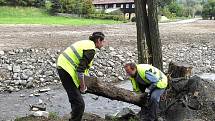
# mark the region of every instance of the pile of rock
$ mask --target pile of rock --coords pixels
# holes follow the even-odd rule
[[[41,49],[18,49],[7,51],[0,51],[0,91],[17,91],[24,88],[39,87],[48,85],[52,84],[56,84],[60,83],[56,69],[56,60],[58,56],[62,50],[39,48]],[[163,47],[163,58],[164,72],[167,72],[168,65],[170,61],[186,63],[194,67],[193,72],[197,74],[208,72],[215,72],[215,50],[213,46],[207,43],[197,43],[188,44],[184,43],[179,45],[174,43]],[[106,47],[101,50],[98,50],[95,56],[93,67],[90,70],[90,74],[101,78],[100,80],[111,82],[120,81],[126,79],[126,75],[124,71],[123,66],[126,62],[137,62],[137,48],[128,48],[124,47],[116,48],[110,47]]]
[[[19,49],[7,51],[0,51],[0,91],[7,91],[11,92],[14,91],[18,91],[24,88],[41,87],[52,84],[57,84],[60,82],[58,76],[56,69],[56,60],[58,56],[62,50],[51,50],[42,48],[40,49]],[[128,61],[136,60],[136,54],[132,52],[125,48],[121,49],[115,49],[111,47],[108,47],[102,50],[98,50],[98,52],[95,56],[94,66],[90,70],[91,75],[98,76],[96,77],[102,78],[103,81],[116,81],[125,79],[125,74],[123,68],[123,64]]]

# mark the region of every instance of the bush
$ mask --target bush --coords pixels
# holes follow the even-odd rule
[[[6,0],[0,0],[0,6],[6,5]]]
[[[163,7],[165,8],[161,8],[159,12],[160,15],[164,15],[165,16],[169,19],[173,19],[176,18],[176,14],[175,13],[171,13],[167,7]]]
[[[178,4],[174,2],[175,3],[170,3],[172,4],[168,5],[169,12],[177,14],[175,15],[181,17],[183,16],[183,6]]]
[[[131,22],[136,22],[136,17],[132,17],[131,20]]]
[[[87,15],[92,13],[94,12],[94,8],[92,2],[92,0],[52,0],[51,12],[53,13],[62,12],[60,13],[76,14],[80,15],[81,14]]]
[[[16,6],[33,7],[41,7],[45,5],[45,0],[0,0],[0,5]]]
[[[208,3],[204,4],[202,14],[203,19],[208,19],[208,18],[212,19],[212,17],[215,17],[215,0],[209,0]]]
[[[115,15],[105,14],[90,14],[90,16],[89,14],[87,18],[98,19],[106,19],[119,21],[123,21],[124,19],[124,17],[119,15]]]

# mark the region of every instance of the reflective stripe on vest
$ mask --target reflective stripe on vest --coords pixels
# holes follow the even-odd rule
[[[73,46],[72,44],[70,47],[78,59],[79,61],[81,58],[77,51]]]
[[[62,54],[70,63],[72,65],[76,68],[77,68],[77,66],[71,58],[64,52]]]

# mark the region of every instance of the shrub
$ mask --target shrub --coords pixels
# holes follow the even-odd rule
[[[0,0],[0,7],[2,5],[6,5],[6,0]]]
[[[131,22],[136,22],[136,17],[132,17],[131,20]]]
[[[161,16],[162,15],[163,15],[170,19],[174,19],[176,16],[176,14],[175,13],[171,13],[167,7],[163,7],[165,8],[161,8],[159,12]]]
[[[92,0],[52,0],[52,4],[51,9],[52,13],[55,12],[53,13],[59,12],[73,14],[80,14],[78,15],[82,14],[86,15],[90,14],[94,12],[94,8],[92,2]]]
[[[204,4],[202,14],[203,19],[208,19],[208,18],[212,19],[213,15],[215,18],[215,0],[209,0],[208,3]]]
[[[119,21],[123,21],[124,19],[124,17],[119,15],[115,15],[105,14],[90,14],[90,16],[89,14],[87,18],[98,19],[106,19]]]
[[[174,2],[175,3],[170,3],[172,4],[168,5],[169,12],[177,14],[175,15],[181,17],[183,16],[183,6],[178,4]]]

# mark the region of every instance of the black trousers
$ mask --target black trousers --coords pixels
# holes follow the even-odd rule
[[[67,93],[69,100],[69,101],[71,105],[72,112],[71,113],[71,117],[70,121],[81,121],[84,111],[85,107],[85,104],[80,92],[79,89],[78,89],[73,81],[72,77],[70,76],[68,72],[67,72],[63,69],[57,69],[58,71],[59,76],[62,82],[62,84]]]

